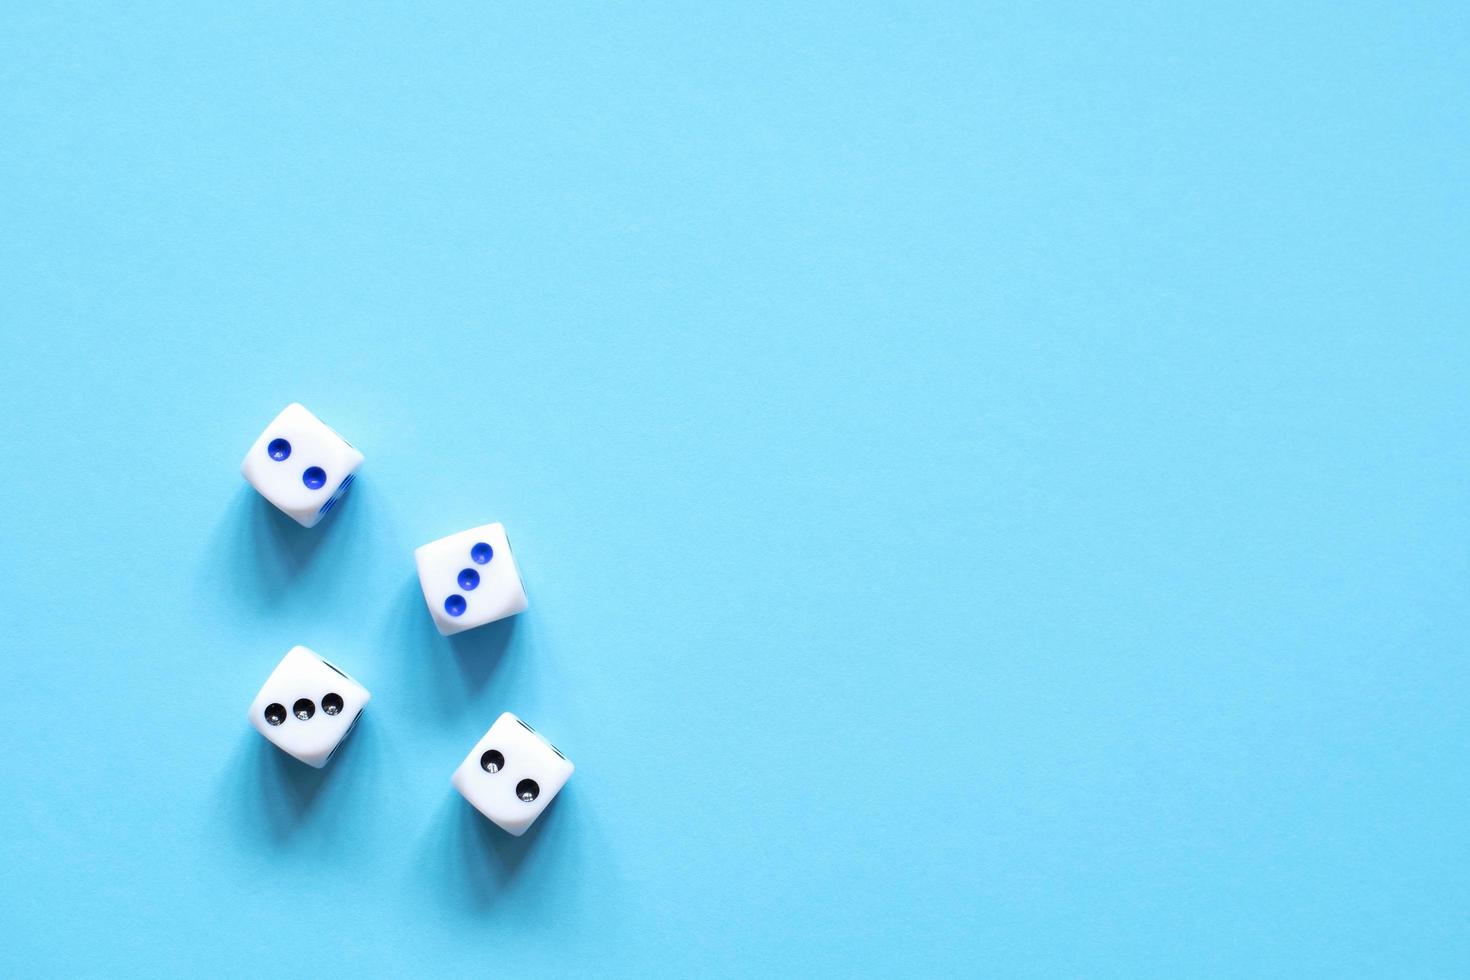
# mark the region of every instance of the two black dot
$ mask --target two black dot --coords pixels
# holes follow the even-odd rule
[[[480,761],[482,769],[488,773],[495,774],[504,769],[505,761],[503,754],[497,750],[490,749],[482,754]],[[529,803],[535,801],[539,795],[539,786],[535,780],[527,778],[519,781],[516,786],[516,796],[523,802]]]
[[[476,589],[480,582],[480,573],[472,567],[466,567],[458,573],[457,579],[460,589],[467,592]],[[475,564],[484,565],[490,562],[494,553],[491,544],[480,542],[473,545],[468,553]],[[467,600],[459,594],[451,594],[444,602],[445,611],[451,616],[456,617],[463,615],[467,608]]]
[[[271,459],[277,462],[282,462],[290,457],[292,450],[290,442],[283,438],[276,438],[267,445],[267,452]],[[314,490],[322,488],[327,480],[326,472],[320,467],[316,466],[310,466],[303,471],[302,478],[303,483],[310,489]]]
[[[305,721],[310,720],[316,712],[316,705],[310,698],[300,698],[293,704],[291,712],[298,720]],[[270,726],[277,726],[283,724],[287,717],[286,709],[282,704],[273,702],[264,709],[264,718]],[[340,695],[334,692],[323,696],[321,703],[322,711],[329,716],[335,716],[344,709],[344,701]]]

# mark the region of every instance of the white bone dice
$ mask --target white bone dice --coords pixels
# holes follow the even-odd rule
[[[465,799],[486,817],[512,835],[521,836],[541,814],[569,779],[575,767],[558,749],[514,714],[506,712],[499,717],[452,775],[452,783]]]
[[[248,719],[262,735],[283,751],[309,766],[322,769],[355,726],[371,696],[367,690],[341,670],[305,646],[297,645],[289,651],[271,674],[250,706]]]
[[[304,527],[313,527],[333,508],[349,488],[364,457],[359,451],[299,403],[291,403],[271,422],[251,447],[241,464],[242,475],[266,499]]]
[[[528,607],[525,592],[503,525],[492,523],[451,535],[417,548],[414,554],[422,590],[432,618],[440,633],[447,636],[520,613]]]

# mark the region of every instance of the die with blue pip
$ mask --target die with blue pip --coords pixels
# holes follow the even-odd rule
[[[250,448],[241,464],[241,474],[269,502],[304,527],[313,527],[334,508],[351,485],[364,458],[361,452],[299,403],[292,403],[273,419]]]
[[[518,614],[528,608],[525,591],[504,526],[497,522],[456,533],[417,548],[414,553],[421,588],[431,616],[440,633],[447,636]]]

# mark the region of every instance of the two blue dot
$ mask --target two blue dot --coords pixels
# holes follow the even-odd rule
[[[267,445],[267,452],[271,459],[278,462],[286,460],[290,457],[292,450],[290,442],[283,438],[276,438]],[[325,484],[327,479],[325,471],[320,467],[311,465],[302,474],[303,483],[310,489],[314,490],[322,488]]]
[[[463,568],[458,575],[458,585],[464,591],[473,591],[480,583],[480,574],[474,568]],[[493,556],[493,548],[487,543],[481,542],[471,546],[470,557],[474,563],[482,565],[487,564]],[[445,612],[454,617],[462,615],[467,610],[467,602],[463,596],[453,593],[444,601]]]

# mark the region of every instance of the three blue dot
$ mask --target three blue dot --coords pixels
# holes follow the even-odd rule
[[[292,447],[288,440],[281,438],[277,438],[270,442],[267,448],[268,454],[274,461],[283,461],[290,456]]]
[[[470,557],[474,563],[482,565],[489,563],[493,556],[493,548],[488,543],[478,542],[470,548]],[[464,591],[472,591],[480,584],[480,575],[474,568],[464,568],[459,573],[457,579],[460,588]],[[444,607],[447,614],[456,617],[463,615],[467,608],[467,602],[462,595],[452,594],[444,601]]]
[[[322,468],[315,466],[311,466],[304,471],[302,477],[303,482],[308,488],[313,490],[320,489],[326,483],[326,473]]]

